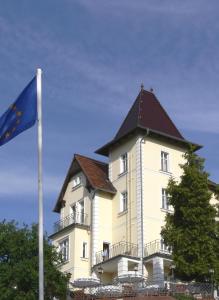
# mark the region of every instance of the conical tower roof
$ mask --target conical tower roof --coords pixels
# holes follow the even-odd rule
[[[156,97],[153,92],[142,89],[141,90],[121,126],[115,136],[113,140],[107,144],[96,151],[96,153],[104,155],[108,155],[109,149],[116,143],[130,134],[137,130],[147,130],[148,133],[161,137],[169,139],[170,142],[177,142],[183,144],[188,148],[188,144],[193,144],[198,150],[201,146],[190,142],[184,139],[184,138],[171,119]]]
[[[185,139],[183,137],[170,118],[156,97],[153,93],[145,90],[141,90],[134,103],[117,133],[114,139],[119,139],[130,132],[137,127],[154,130],[168,135],[174,137],[181,139]]]

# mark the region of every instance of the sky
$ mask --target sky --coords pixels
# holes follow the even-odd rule
[[[60,216],[52,211],[74,154],[78,153],[102,160],[107,158],[96,155],[94,151],[112,139],[139,92],[141,83],[148,89],[153,88],[155,94],[185,138],[205,146],[197,153],[206,159],[205,166],[212,180],[219,182],[219,42],[218,1],[189,0],[40,0],[8,0],[1,3],[0,20],[0,114],[5,111],[35,74],[38,67],[43,69],[43,169],[44,191],[44,220],[46,233],[51,234],[53,224]],[[36,125],[0,148],[0,220],[17,220],[20,224],[37,222],[38,216],[37,191],[37,130]]]

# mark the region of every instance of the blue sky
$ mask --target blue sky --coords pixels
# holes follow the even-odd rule
[[[101,159],[105,159],[94,154],[94,150],[107,142],[112,138],[139,92],[141,81],[146,89],[153,88],[158,98],[185,137],[204,146],[199,154],[206,158],[206,167],[214,181],[219,182],[219,117],[219,29],[218,16],[219,2],[215,0],[210,2],[199,0],[188,1],[172,0],[107,0],[52,0],[36,1],[26,0],[14,1],[9,0],[1,2],[0,19],[0,112],[4,112],[34,75],[37,67],[41,67],[43,71],[44,184],[45,205],[45,228],[50,234],[53,222],[59,217],[52,210],[74,153],[79,153]],[[0,219],[15,219],[21,222],[29,223],[37,221],[37,145],[36,126],[0,148],[0,190]]]

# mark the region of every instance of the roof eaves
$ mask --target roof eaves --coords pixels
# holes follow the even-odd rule
[[[192,142],[187,140],[183,138],[182,139],[174,136],[172,136],[162,132],[150,129],[151,128],[146,128],[140,125],[139,124],[137,128],[135,128],[123,136],[118,139],[114,139],[109,142],[100,148],[98,148],[95,152],[95,153],[107,156],[108,154],[108,149],[113,145],[123,138],[128,136],[129,134],[133,133],[136,129],[140,129],[149,131],[149,134],[152,133],[162,136],[169,139],[177,141],[183,144],[188,145],[190,144],[194,146],[196,151],[202,148],[203,146]]]
[[[208,180],[208,185],[210,189],[214,192],[218,192],[219,186],[219,184],[216,183],[211,180]]]
[[[58,197],[54,208],[53,207],[53,212],[57,212],[57,214],[60,210],[59,206],[60,206],[62,199],[61,199],[63,195],[63,191],[67,185],[69,177],[73,163],[75,159],[75,156],[72,160],[72,161],[69,168],[63,184],[60,192]]]
[[[150,133],[158,134],[157,135],[165,137],[169,139],[177,141],[184,144],[189,145],[189,144],[194,146],[195,147],[195,151],[196,151],[202,148],[203,146],[204,145],[200,145],[196,143],[189,141],[183,138],[182,139],[171,135],[169,135],[165,133],[159,131],[153,130],[149,128],[144,128],[146,127],[139,126],[139,128],[146,130],[148,130],[150,135]]]
[[[113,190],[98,187],[94,188],[98,191],[98,190],[101,191],[109,193],[115,195],[117,191],[113,186],[112,189]]]

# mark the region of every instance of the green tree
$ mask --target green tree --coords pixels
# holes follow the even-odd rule
[[[0,223],[0,300],[33,300],[38,299],[38,247],[37,224],[30,227],[24,225],[21,229],[15,221],[9,222],[4,221]],[[66,299],[68,276],[62,273],[57,269],[57,265],[61,263],[61,258],[49,241],[47,237],[44,238],[44,254],[45,276],[45,299],[53,299],[54,296],[60,299]]]
[[[217,225],[215,220],[217,209],[209,203],[213,193],[209,189],[209,174],[204,171],[204,160],[194,153],[192,147],[184,156],[185,160],[185,164],[181,166],[183,173],[179,182],[172,178],[170,179],[167,190],[169,197],[169,203],[174,209],[173,214],[167,214],[166,221],[161,233],[166,244],[172,247],[172,255],[174,263],[176,267],[176,275],[183,280],[195,280],[197,281],[210,280],[209,270],[214,269],[216,279],[218,275],[218,252],[215,250],[218,249],[218,241],[215,237],[216,235]]]

